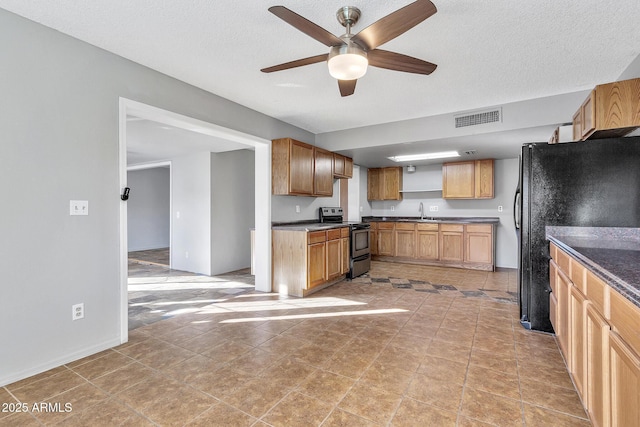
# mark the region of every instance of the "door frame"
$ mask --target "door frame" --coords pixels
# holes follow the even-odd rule
[[[265,139],[159,108],[125,98],[119,97],[119,195],[127,185],[127,116],[131,115],[176,127],[235,142],[246,146],[254,150],[255,156],[255,291],[271,292],[271,140]],[[121,200],[120,207],[120,337],[121,344],[128,341],[128,254],[127,231],[127,203]],[[249,230],[247,230],[247,239],[249,239]]]

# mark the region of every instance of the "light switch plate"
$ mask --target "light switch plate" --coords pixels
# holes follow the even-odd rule
[[[89,214],[88,209],[88,201],[86,200],[71,200],[70,203],[70,215],[87,215]]]

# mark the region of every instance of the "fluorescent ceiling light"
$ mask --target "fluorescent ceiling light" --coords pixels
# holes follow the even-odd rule
[[[406,155],[393,156],[388,158],[396,162],[413,161],[431,159],[435,159],[455,157],[459,157],[461,155],[456,151],[449,151],[445,152],[427,153],[422,154]]]

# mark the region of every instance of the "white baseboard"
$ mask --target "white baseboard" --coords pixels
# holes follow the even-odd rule
[[[112,348],[121,344],[120,338],[116,338],[76,352],[64,356],[47,362],[45,363],[19,372],[11,373],[5,376],[0,377],[0,387],[7,385],[60,366],[83,358],[111,348]]]

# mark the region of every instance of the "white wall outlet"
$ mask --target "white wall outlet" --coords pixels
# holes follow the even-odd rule
[[[359,209],[360,212],[363,212],[363,206],[360,206]]]
[[[503,212],[503,206],[499,205],[498,208],[498,212]]]
[[[395,211],[395,207],[393,204],[390,208],[391,211]]]
[[[435,206],[431,206],[429,207],[429,211],[434,212],[438,211],[438,207],[437,205]]]
[[[72,320],[78,320],[84,318],[84,305],[85,304],[82,303],[78,304],[72,305]]]
[[[300,213],[300,206],[298,205],[295,206],[295,211],[296,213]]]
[[[187,251],[185,251],[185,258],[188,259],[189,257],[189,252]]]
[[[177,211],[176,214],[176,218],[179,219],[180,217],[180,211]]]
[[[70,203],[70,215],[88,215],[88,201],[84,200],[71,200]]]

